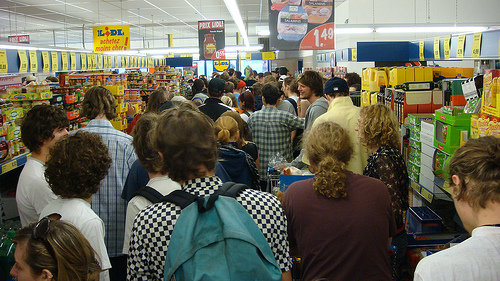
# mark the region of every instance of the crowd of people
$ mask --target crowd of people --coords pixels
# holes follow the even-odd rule
[[[408,208],[408,175],[401,151],[399,126],[391,109],[383,105],[356,107],[349,96],[350,87],[356,87],[357,77],[351,74],[347,80],[335,77],[325,81],[317,71],[306,71],[294,79],[283,66],[274,72],[261,75],[246,69],[244,79],[241,72],[230,69],[208,81],[201,79],[194,80],[191,100],[177,100],[161,88],[150,95],[145,114],[133,116],[127,134],[114,129],[110,122],[116,115],[116,102],[110,91],[100,86],[89,89],[85,95],[82,112],[90,121],[86,127],[67,134],[68,119],[60,109],[47,105],[35,106],[25,117],[21,128],[23,141],[32,153],[20,176],[16,197],[23,229],[16,234],[15,264],[10,273],[20,280],[163,280],[168,247],[183,209],[164,197],[180,190],[201,197],[217,194],[224,182],[236,182],[248,186],[234,197],[248,213],[262,233],[281,271],[281,280],[292,280],[292,255],[302,258],[301,280],[390,280],[398,276],[407,246],[403,215]],[[450,182],[457,212],[472,237],[462,244],[424,259],[417,268],[415,279],[420,280],[500,280],[499,260],[500,186],[500,138],[484,137],[467,142],[453,157],[450,166]],[[270,192],[266,183],[270,159],[278,155],[299,169],[309,169],[315,177],[291,184],[281,200]],[[396,270],[391,265],[387,249],[391,244],[397,247]]]

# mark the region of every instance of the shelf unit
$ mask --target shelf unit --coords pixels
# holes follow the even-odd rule
[[[31,153],[27,151],[27,153],[22,154],[2,163],[1,166],[1,171],[0,175],[2,175],[16,168],[23,166],[27,161],[27,159],[31,157]]]

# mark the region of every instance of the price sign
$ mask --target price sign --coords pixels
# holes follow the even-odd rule
[[[103,65],[103,56],[104,55],[100,54],[98,56],[98,63],[97,68],[101,69],[101,68],[105,67]]]
[[[17,166],[17,160],[14,160],[10,162],[3,165],[2,166],[2,174],[12,170],[16,168]]]
[[[435,60],[439,60],[440,58],[440,39],[439,37],[435,37],[434,40],[434,58]]]
[[[275,53],[273,52],[263,52],[262,55],[262,60],[274,60],[275,58]]]
[[[71,70],[76,70],[76,54],[73,52],[71,52],[70,55],[70,66]]]
[[[93,69],[97,69],[98,68],[96,54],[91,54],[92,62],[92,67]]]
[[[424,188],[422,188],[421,193],[422,197],[430,203],[434,200],[433,199],[434,195],[426,189]]]
[[[420,41],[419,44],[419,59],[420,61],[424,61],[425,59],[424,48],[425,50],[425,41]]]
[[[62,71],[67,71],[68,69],[68,53],[66,52],[61,52],[62,69]]]
[[[307,34],[301,42],[300,45],[300,49],[327,50],[334,49],[334,23],[328,23],[319,26],[313,29],[309,32]]]
[[[480,57],[481,47],[481,42],[482,34],[480,31],[479,33],[475,33],[473,36],[472,53],[472,57],[474,58],[478,58]]]
[[[103,58],[103,68],[106,69],[108,68],[108,60],[107,55],[104,55]]]
[[[58,56],[57,52],[51,52],[52,71],[55,72],[57,72],[59,70],[58,67]]]
[[[457,58],[463,58],[464,56],[465,47],[465,43],[466,35],[459,35],[458,38],[457,48],[456,55]]]
[[[81,58],[81,70],[86,70],[87,68],[87,62],[86,53],[82,53],[80,54]]]
[[[19,61],[20,61],[19,67],[19,71],[20,73],[24,73],[28,72],[28,60],[26,55],[26,51],[24,50],[18,50]]]
[[[50,59],[49,52],[47,51],[42,51],[42,61],[43,65],[42,69],[43,73],[47,73],[50,72]]]
[[[2,49],[0,49],[0,73],[3,74],[8,72],[8,63],[7,59],[6,50]]]
[[[37,55],[36,50],[30,50],[29,53],[30,68],[30,72],[38,73],[38,66]]]
[[[449,37],[445,37],[444,42],[444,56],[445,60],[449,60],[450,58],[450,46],[451,38]]]
[[[107,58],[108,63],[108,67],[111,68],[112,66],[112,59],[111,55],[108,55]]]
[[[357,50],[358,49],[354,48],[352,49],[351,50],[351,60],[353,61],[357,61]]]

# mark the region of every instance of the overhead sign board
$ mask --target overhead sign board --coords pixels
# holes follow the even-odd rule
[[[199,49],[200,51],[200,60],[225,60],[225,24],[224,20],[217,20],[215,21],[199,21],[198,24]]]
[[[17,35],[15,36],[8,36],[8,42],[13,43],[24,43],[29,44],[30,42],[30,36],[28,35]]]
[[[118,25],[116,26],[105,26],[93,27],[93,38],[94,52],[101,53],[111,51],[119,51],[130,50],[130,36],[129,25]]]

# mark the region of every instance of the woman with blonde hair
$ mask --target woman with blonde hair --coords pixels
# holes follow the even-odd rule
[[[243,183],[252,188],[258,189],[259,178],[258,171],[252,156],[239,148],[238,141],[240,138],[240,131],[236,120],[229,116],[220,116],[215,123],[215,134],[216,138],[220,144],[219,151],[219,161],[222,165],[230,177],[234,182]]]
[[[376,104],[361,108],[357,129],[360,142],[368,148],[373,153],[368,159],[367,165],[363,171],[363,175],[381,180],[387,187],[391,196],[392,207],[394,214],[396,223],[397,231],[396,235],[393,239],[393,244],[397,247],[396,268],[396,273],[399,274],[401,264],[404,260],[407,246],[407,242],[405,228],[405,213],[409,206],[408,199],[409,178],[406,166],[403,158],[399,150],[400,144],[400,140],[399,125],[392,110],[385,105],[380,104]]]
[[[47,216],[38,222],[25,227],[17,232],[13,240],[16,245],[15,260],[15,264],[12,268],[10,274],[20,281],[31,280],[78,281],[98,281],[101,269],[96,258],[96,254],[87,240],[74,226],[67,222],[56,220],[50,220]]]
[[[306,137],[305,147],[310,163],[310,170],[315,174],[314,178],[293,183],[285,192],[282,203],[288,220],[288,231],[291,250],[295,249],[302,258],[303,263],[301,280],[317,280],[323,278],[330,280],[391,280],[390,267],[387,252],[388,243],[395,230],[394,220],[390,203],[390,197],[384,184],[378,180],[347,171],[347,164],[353,152],[353,146],[348,134],[340,125],[332,122],[326,122],[314,127]]]
[[[233,111],[226,111],[220,116],[228,116],[234,119],[238,124],[239,136],[236,142],[238,148],[244,151],[252,157],[256,164],[259,169],[259,155],[257,145],[251,141],[251,133],[246,122],[243,120],[239,114]]]

